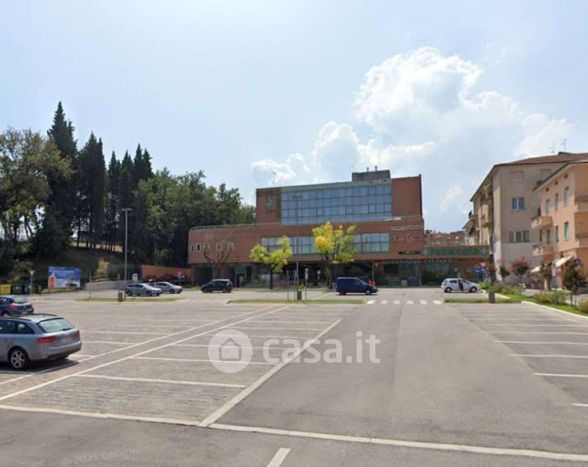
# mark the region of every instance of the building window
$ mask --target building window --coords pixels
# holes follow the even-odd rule
[[[223,244],[221,243],[216,243],[216,251],[219,252],[223,251]]]
[[[287,225],[320,224],[328,221],[341,222],[349,222],[373,220],[383,220],[392,216],[392,194],[390,182],[345,184],[342,188],[338,185],[326,186],[319,188],[312,188],[283,191],[282,196],[282,223]]]
[[[203,243],[202,246],[202,250],[204,251],[208,251],[209,249],[209,244],[207,243]]]
[[[227,251],[233,251],[234,249],[234,243],[232,242],[228,242],[227,241],[226,246]]]
[[[521,231],[509,231],[509,243],[525,243],[529,242],[529,231],[527,230],[523,230]]]
[[[199,244],[192,245],[195,247],[195,251],[198,252],[202,251],[201,250],[201,244],[197,243]]]
[[[551,173],[551,169],[541,169],[540,172],[540,180],[542,181],[549,177]]]
[[[563,203],[564,207],[568,206],[570,194],[570,189],[571,188],[567,187],[564,189],[563,196]]]
[[[565,221],[567,222],[564,222],[564,240],[567,241],[569,240],[570,236],[570,229],[569,222]]]
[[[556,193],[554,197],[554,208],[555,212],[557,212],[559,207],[559,193]]]
[[[555,242],[559,242],[559,226],[555,226],[554,234],[554,238]]]
[[[523,197],[516,197],[512,198],[512,210],[515,211],[523,211],[525,208],[525,198]]]
[[[545,215],[549,215],[550,213],[550,199],[546,199],[545,202]]]
[[[513,170],[515,171],[510,171],[510,180],[513,181],[523,181],[524,179],[524,172],[521,170]]]
[[[551,242],[551,231],[550,229],[546,229],[545,240],[546,244],[550,244]]]

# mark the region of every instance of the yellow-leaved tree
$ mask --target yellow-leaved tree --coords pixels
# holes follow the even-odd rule
[[[253,261],[264,264],[268,267],[270,275],[269,287],[273,290],[273,273],[282,271],[283,267],[287,265],[289,259],[293,253],[291,245],[288,237],[284,236],[277,240],[275,248],[271,249],[260,244],[255,245],[250,252],[250,257]]]
[[[329,222],[313,228],[314,246],[321,256],[324,266],[325,277],[328,287],[332,286],[333,271],[334,267],[339,264],[345,264],[353,261],[355,253],[353,245],[355,226],[351,225],[346,228],[340,225],[336,228]]]

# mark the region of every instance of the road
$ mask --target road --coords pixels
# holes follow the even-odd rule
[[[83,353],[67,365],[39,366],[20,376],[0,367],[0,420],[5,431],[0,447],[11,465],[214,465],[274,466],[383,465],[555,465],[588,463],[588,320],[530,305],[444,304],[440,291],[425,289],[386,289],[363,304],[301,305],[229,304],[224,295],[185,294],[180,301],[124,304],[51,301],[37,303],[37,310],[61,312],[81,327],[85,343]],[[237,373],[224,373],[215,368],[206,350],[212,335],[238,330],[249,335],[253,363]],[[345,357],[339,363],[303,361],[312,354],[306,349],[298,360],[267,364],[259,347],[273,337],[271,355],[281,357],[286,338],[311,345],[325,358],[339,341]],[[369,361],[366,343],[362,343],[362,362],[357,362],[358,332],[361,339],[377,338],[376,361]]]

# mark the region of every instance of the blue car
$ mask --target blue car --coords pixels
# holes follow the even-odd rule
[[[377,287],[373,286],[358,278],[354,277],[339,277],[336,281],[336,290],[340,295],[344,295],[348,293],[359,293],[367,295],[370,295],[378,291]]]

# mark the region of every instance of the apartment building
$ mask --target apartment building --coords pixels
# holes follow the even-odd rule
[[[540,203],[540,208],[532,222],[532,230],[538,241],[533,248],[533,256],[545,266],[550,268],[555,285],[561,287],[563,275],[566,267],[574,259],[580,259],[584,272],[588,275],[588,156],[584,160],[567,163],[538,185],[534,190]],[[539,266],[533,271],[539,273]]]
[[[538,266],[539,258],[533,255],[533,246],[539,242],[539,230],[531,228],[531,220],[536,216],[540,206],[540,201],[534,190],[541,183],[566,164],[586,159],[588,154],[578,154],[561,152],[556,155],[533,157],[494,165],[484,179],[470,200],[474,204],[464,228],[466,235],[466,245],[487,245],[493,248],[496,266],[502,265],[509,266],[512,261],[524,257],[534,266]]]

